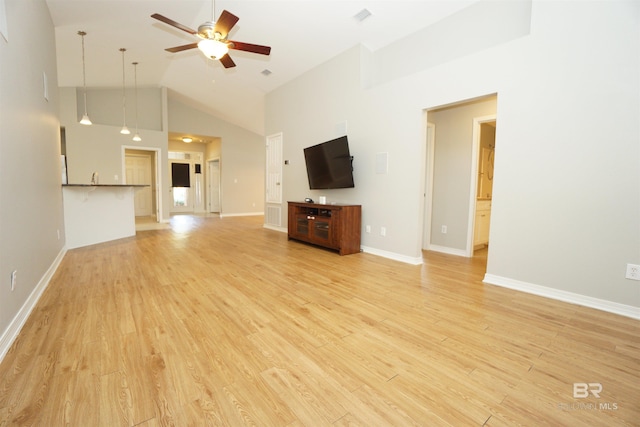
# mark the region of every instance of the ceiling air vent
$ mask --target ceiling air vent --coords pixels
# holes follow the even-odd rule
[[[352,17],[356,20],[360,22],[364,21],[366,19],[373,14],[368,10],[367,8],[363,9],[355,15]]]

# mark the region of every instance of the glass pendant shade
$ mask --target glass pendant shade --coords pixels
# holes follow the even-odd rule
[[[120,131],[121,134],[128,135],[130,134],[130,131],[126,125],[125,126],[124,125]]]
[[[215,59],[219,59],[228,53],[229,49],[226,44],[217,40],[203,39],[198,44],[198,48],[208,57]]]
[[[87,114],[85,113],[82,117],[79,123],[85,125],[92,125],[92,123]]]

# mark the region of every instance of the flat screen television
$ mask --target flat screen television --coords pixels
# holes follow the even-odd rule
[[[353,158],[350,154],[347,136],[343,136],[320,144],[305,148],[304,153],[310,189],[327,189],[350,188],[354,187],[352,162]]]

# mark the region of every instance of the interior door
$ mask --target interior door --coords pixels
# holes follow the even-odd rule
[[[193,190],[192,183],[194,183],[193,174],[190,161],[172,159],[169,161],[170,167],[172,194],[172,206],[171,211],[176,213],[185,212],[193,212],[194,210]]]
[[[266,141],[266,202],[265,223],[267,226],[280,227],[282,222],[282,198],[283,190],[282,185],[283,163],[283,133],[267,136]]]
[[[135,216],[149,216],[153,215],[152,180],[151,165],[152,157],[149,155],[130,155],[125,156],[125,162],[126,184],[143,185],[147,186],[135,190],[134,198]]]

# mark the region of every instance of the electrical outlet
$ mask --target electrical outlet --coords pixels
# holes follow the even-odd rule
[[[385,235],[386,237],[386,227],[381,227],[380,230],[380,235],[384,237]]]
[[[365,228],[365,232],[367,233],[371,233],[371,227],[370,225],[366,225]]]
[[[14,270],[11,274],[11,290],[12,292],[15,288],[17,277],[17,270]]]
[[[444,225],[441,228],[441,233],[443,234],[447,234],[447,227],[448,226]]]
[[[633,280],[637,280],[640,281],[640,265],[632,264],[627,264],[626,273],[626,274],[625,278]]]

